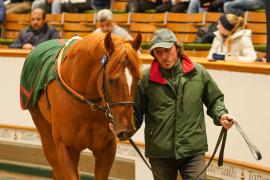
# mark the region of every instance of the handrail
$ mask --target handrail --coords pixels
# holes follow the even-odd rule
[[[269,63],[259,62],[253,62],[249,63],[239,62],[218,61],[212,62],[208,61],[206,58],[198,57],[189,57],[195,62],[201,64],[208,69],[221,70],[237,72],[242,72],[260,74],[270,74],[270,65]],[[7,49],[3,48],[2,50],[0,47],[0,58],[3,57],[26,57],[30,51],[31,50],[17,49]],[[148,54],[140,54],[139,56],[144,64],[151,64],[153,60],[152,56]]]

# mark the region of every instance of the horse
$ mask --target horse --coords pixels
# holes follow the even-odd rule
[[[141,63],[137,54],[139,48],[141,43],[141,35],[139,32],[133,41],[126,41],[109,33],[100,35],[93,33],[80,40],[70,47],[55,68],[58,74],[57,78],[48,84],[45,90],[40,93],[38,101],[33,107],[29,108],[30,113],[40,135],[43,149],[46,158],[52,167],[54,180],[79,180],[78,164],[81,151],[85,149],[91,150],[95,159],[94,175],[96,180],[107,180],[116,154],[117,138],[120,140],[125,140],[132,136],[135,132],[133,121],[133,101],[135,90],[141,74]],[[62,51],[60,51],[59,56],[61,55]]]

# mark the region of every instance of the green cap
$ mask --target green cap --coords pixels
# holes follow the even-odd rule
[[[156,48],[160,47],[165,48],[171,48],[176,41],[177,43],[177,39],[174,33],[168,29],[161,29],[159,30],[154,32],[154,35],[151,41],[151,47],[150,51],[151,51]]]

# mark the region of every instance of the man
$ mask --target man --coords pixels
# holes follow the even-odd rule
[[[133,39],[129,33],[124,29],[114,23],[112,17],[112,13],[111,11],[107,9],[102,9],[104,10],[100,10],[97,14],[97,21],[99,26],[100,27],[93,32],[96,33],[106,33],[110,32],[127,40],[131,40]]]
[[[223,102],[224,96],[215,82],[203,66],[195,63],[182,53],[181,48],[173,32],[167,29],[162,29],[155,32],[151,44],[151,55],[155,58],[150,68],[145,71],[143,76],[138,85],[135,97],[134,112],[134,124],[137,131],[145,118],[145,154],[149,159],[152,168],[158,175],[167,180],[176,180],[178,172],[180,173],[184,180],[188,180],[195,179],[205,167],[205,153],[208,149],[206,132],[203,109],[203,103],[207,108],[207,114],[212,117],[216,125],[221,125],[227,129],[233,125],[232,120],[234,119],[228,112]],[[196,179],[204,180],[206,176],[205,172]],[[159,179],[155,174],[154,176],[155,180]]]
[[[8,47],[12,48],[16,48],[31,49],[43,42],[52,39],[57,39],[60,37],[58,32],[54,28],[50,28],[45,21],[46,14],[45,13],[43,9],[37,8],[32,11],[31,16],[31,26],[21,31],[18,38]]]

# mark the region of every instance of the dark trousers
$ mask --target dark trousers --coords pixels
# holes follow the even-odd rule
[[[129,0],[127,6],[127,11],[141,12],[139,13],[145,12],[145,11],[150,9],[154,9],[163,2],[161,1],[163,0],[157,0],[155,3],[141,0]]]
[[[177,177],[179,172],[183,179],[184,180],[195,180],[193,179],[200,180],[205,180],[206,178],[206,174],[205,172],[197,178],[196,178],[199,174],[204,168],[205,166],[205,155],[203,154],[200,154],[196,155],[181,159],[177,160],[176,159],[160,158],[150,158],[149,161],[153,170],[161,177],[165,180],[176,180]],[[153,173],[154,179],[155,180],[160,180],[160,178],[154,174]]]
[[[157,6],[155,10],[156,10],[157,13],[169,11],[172,12],[183,13],[187,10],[189,3],[190,2],[182,2],[178,3],[173,6],[170,2],[166,3],[162,3],[161,5]]]

